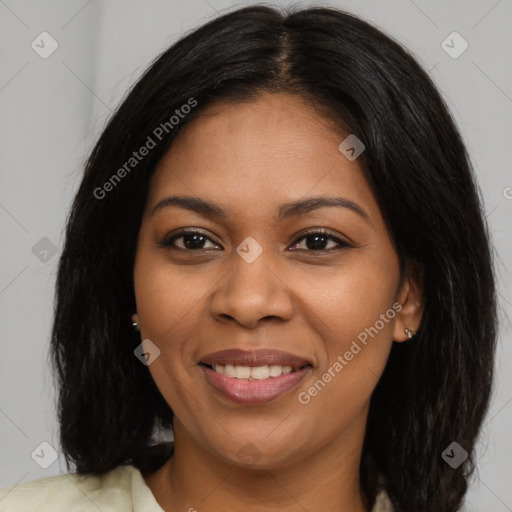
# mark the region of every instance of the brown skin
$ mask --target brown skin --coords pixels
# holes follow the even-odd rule
[[[275,511],[334,510],[366,511],[359,486],[359,466],[370,398],[387,361],[393,343],[407,340],[404,328],[418,328],[422,312],[421,284],[410,271],[400,283],[398,258],[377,204],[359,166],[343,156],[337,148],[345,135],[298,97],[284,94],[266,94],[249,103],[218,103],[208,106],[203,115],[186,126],[159,164],[153,176],[139,236],[134,275],[137,310],[142,339],[151,339],[162,351],[148,369],[174,414],[175,454],[162,468],[144,479],[165,511]],[[272,402],[258,405],[238,405],[219,395],[206,381],[198,363],[206,354],[229,348],[272,348],[294,353],[311,361],[314,366],[297,388]],[[376,322],[396,301],[403,307],[306,406],[298,401],[298,394],[309,389],[346,352],[359,333]],[[320,195],[345,197],[358,204],[369,215],[369,222],[347,208],[327,207],[277,223],[276,210],[283,203]],[[158,201],[170,195],[186,195],[216,202],[226,210],[226,218],[220,221],[174,206],[149,214]],[[157,246],[165,236],[182,228],[198,228],[207,238],[198,249],[183,249],[186,239],[178,238],[175,250]],[[304,238],[304,231],[315,232],[315,228],[325,228],[335,237],[355,247],[341,249],[333,239],[325,239],[320,253],[314,254],[314,237]],[[250,264],[240,257],[235,249],[250,235],[264,251]],[[250,441],[258,455],[253,461],[244,461],[237,453]]]

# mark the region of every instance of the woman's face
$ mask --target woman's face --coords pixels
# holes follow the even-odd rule
[[[139,236],[134,275],[137,306],[142,339],[151,341],[161,352],[148,367],[160,391],[175,414],[174,425],[177,446],[187,443],[223,460],[246,466],[269,468],[289,464],[314,453],[330,452],[337,445],[346,451],[362,442],[370,397],[385,366],[393,340],[405,341],[404,327],[417,327],[417,318],[412,316],[414,288],[407,277],[399,288],[399,261],[375,200],[356,160],[351,161],[337,148],[345,137],[298,97],[281,94],[265,94],[251,103],[218,103],[208,106],[203,115],[186,126],[159,164],[152,179]],[[173,195],[214,204],[222,211],[204,207],[190,208],[162,202]],[[303,210],[289,205],[319,197],[343,199],[335,207],[313,202]],[[171,242],[172,236],[191,228],[201,232],[178,236]],[[240,352],[215,354],[232,349]]]

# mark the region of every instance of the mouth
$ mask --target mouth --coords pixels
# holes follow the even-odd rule
[[[220,374],[222,367],[226,368],[231,366],[236,367],[247,367],[251,368],[268,366],[269,368],[278,366],[282,368],[290,367],[291,371],[300,369],[307,365],[313,366],[311,361],[294,354],[272,349],[245,350],[237,349],[229,349],[209,354],[201,359],[199,363],[209,366],[215,370],[218,365]],[[291,373],[287,369],[284,373]],[[240,377],[244,379],[249,377]]]
[[[229,364],[225,365],[218,364],[212,365],[200,363],[207,368],[214,371],[219,374],[232,378],[248,380],[262,380],[270,378],[276,378],[281,376],[299,371],[307,367],[311,367],[311,365],[307,364],[299,368],[294,368],[291,366],[273,365],[251,366],[233,365]]]
[[[224,397],[236,403],[250,405],[273,401],[286,394],[299,385],[303,379],[313,367],[311,362],[295,355],[284,352],[273,350],[243,351],[238,349],[231,349],[209,355],[201,359],[199,365],[205,376],[208,383]]]

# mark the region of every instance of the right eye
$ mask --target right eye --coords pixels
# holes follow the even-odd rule
[[[213,245],[214,242],[207,236],[198,230],[183,230],[168,236],[167,236],[160,242],[160,246],[164,248],[171,249],[198,251],[207,249],[211,249],[203,246],[206,241],[210,241]],[[182,239],[181,246],[177,245],[175,241]],[[215,248],[217,247],[214,243]]]

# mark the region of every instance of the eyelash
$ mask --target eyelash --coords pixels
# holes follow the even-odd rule
[[[334,236],[327,230],[320,228],[313,231],[303,233],[291,246],[296,245],[308,237],[315,235],[320,235],[337,243],[339,247],[335,248],[314,250],[304,249],[295,249],[295,250],[313,253],[328,253],[334,250],[338,250],[348,248],[353,248],[353,246],[346,242]],[[215,242],[202,232],[195,229],[189,229],[187,230],[183,230],[170,236],[165,237],[159,244],[159,247],[173,250],[177,250],[189,252],[201,252],[209,249],[185,249],[175,246],[174,242],[180,238],[187,235],[194,234],[200,235],[204,238],[215,244]]]

